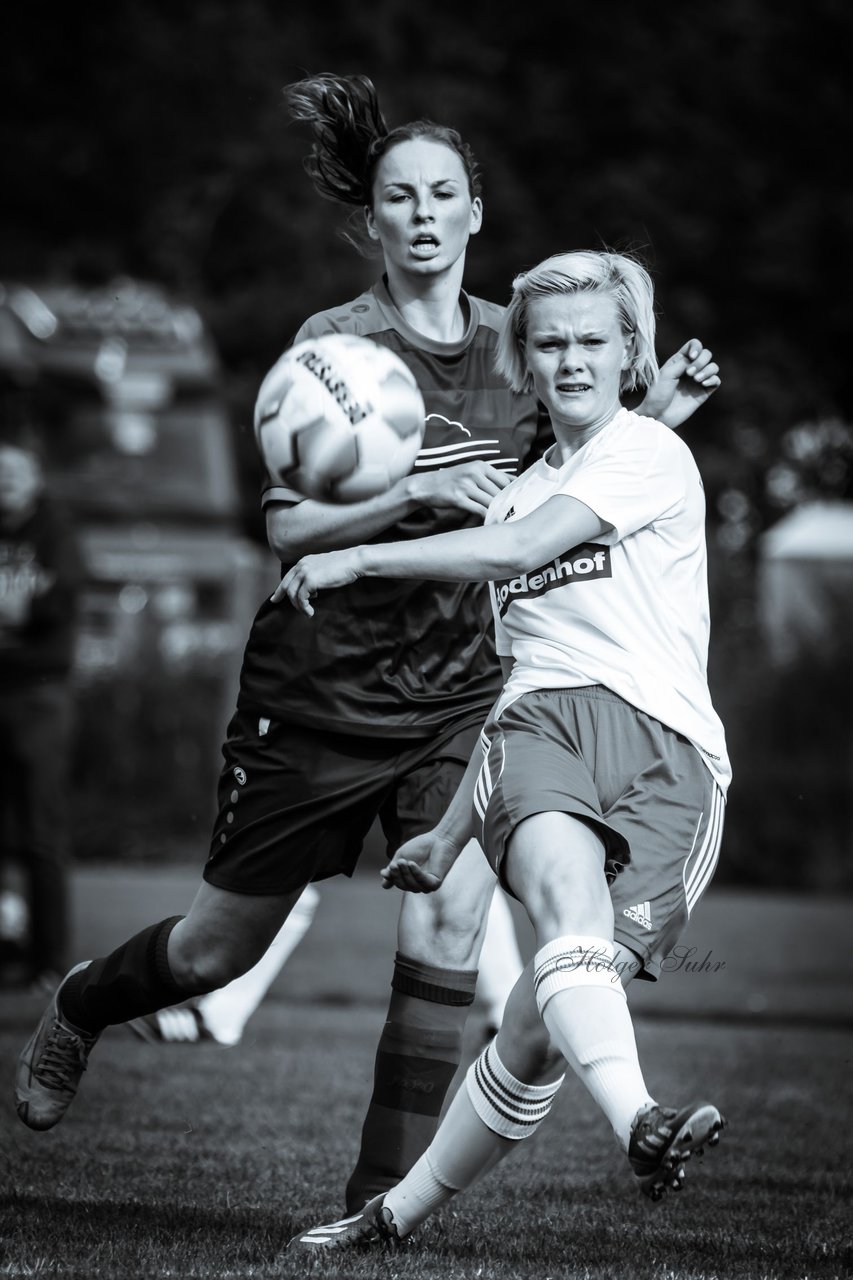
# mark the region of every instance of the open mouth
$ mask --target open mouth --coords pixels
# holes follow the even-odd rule
[[[439,242],[434,236],[428,235],[420,235],[414,239],[411,245],[413,251],[419,253],[426,253],[434,251],[439,248]]]
[[[590,384],[580,383],[561,383],[556,386],[557,391],[561,394],[566,395],[570,395],[581,394],[591,390]]]

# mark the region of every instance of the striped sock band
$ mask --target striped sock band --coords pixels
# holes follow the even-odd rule
[[[499,1136],[514,1140],[520,1140],[533,1134],[548,1114],[564,1077],[550,1084],[538,1086],[519,1081],[509,1072],[501,1061],[494,1040],[485,1049],[469,1069],[466,1076],[466,1087],[472,1106],[483,1123]]]
[[[474,1000],[477,970],[459,970],[434,966],[396,952],[391,988],[402,995],[440,1004],[463,1007],[471,1005]]]
[[[548,1002],[557,992],[579,986],[598,986],[610,988],[624,994],[619,972],[614,962],[614,943],[608,939],[581,935],[566,935],[549,942],[536,953],[534,960],[534,990],[539,1010],[541,1015]]]

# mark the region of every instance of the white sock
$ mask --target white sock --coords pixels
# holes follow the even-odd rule
[[[457,1193],[470,1187],[518,1145],[519,1140],[534,1133],[548,1112],[563,1080],[544,1086],[529,1085],[515,1079],[502,1064],[493,1041],[469,1069],[464,1086],[458,1090],[430,1146],[400,1183],[386,1194],[383,1204],[391,1211],[400,1236],[408,1234]]]
[[[459,1188],[448,1186],[434,1169],[428,1148],[400,1183],[384,1194],[383,1206],[391,1212],[398,1235],[403,1238],[410,1233],[457,1193]]]
[[[511,911],[504,892],[499,888],[493,893],[479,965],[477,984],[477,993],[487,1005],[489,1022],[495,1027],[500,1027],[508,997],[524,967],[518,946],[516,931]]]
[[[465,1087],[472,1105],[480,1119],[489,1130],[503,1139],[517,1141],[533,1135],[544,1121],[563,1082],[564,1076],[549,1084],[535,1085],[520,1081],[507,1069],[500,1058],[495,1040],[485,1047],[466,1074]]]
[[[201,998],[197,1006],[209,1031],[221,1044],[234,1045],[240,1041],[247,1022],[258,1007],[283,966],[311,925],[319,899],[319,893],[310,883],[298,899],[278,933],[261,959],[248,971],[227,985]]]
[[[652,1102],[639,1065],[633,1027],[620,977],[613,963],[614,945],[607,939],[570,934],[551,941],[536,953],[534,983],[539,1010],[552,1038],[608,1118],[623,1149],[627,1150],[633,1121],[639,1109]]]

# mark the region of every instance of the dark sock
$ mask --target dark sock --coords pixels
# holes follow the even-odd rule
[[[173,978],[167,959],[167,944],[172,928],[184,917],[174,916],[144,929],[105,957],[95,960],[63,983],[60,993],[60,1009],[63,1017],[74,1027],[89,1034],[99,1034],[106,1026],[118,1024],[182,1001],[192,994],[181,989]]]
[[[388,1015],[377,1050],[373,1093],[363,1127],[359,1157],[346,1189],[347,1212],[357,1212],[368,1199],[398,1183],[428,1146],[437,1129],[443,1102],[460,1062],[465,1022],[474,997],[477,970],[451,970],[426,964],[397,953]]]

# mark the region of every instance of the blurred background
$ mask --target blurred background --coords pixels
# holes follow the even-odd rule
[[[482,163],[486,222],[468,252],[468,290],[503,303],[514,272],[559,249],[603,246],[639,251],[657,279],[661,356],[695,334],[715,351],[725,386],[685,429],[706,483],[713,623],[711,685],[727,729],[735,773],[719,882],[833,893],[852,890],[853,408],[849,364],[851,98],[848,67],[853,11],[840,0],[784,9],[771,0],[718,0],[712,5],[600,3],[513,7],[337,0],[303,10],[265,0],[201,0],[198,4],[113,1],[66,8],[17,7],[5,38],[0,135],[0,390],[5,422],[36,421],[46,443],[50,485],[76,519],[87,573],[74,670],[73,835],[76,860],[201,857],[211,823],[219,747],[252,614],[278,572],[263,539],[251,414],[258,383],[305,317],[363,289],[378,271],[339,238],[344,212],[319,200],[301,167],[308,139],[284,114],[282,86],[311,71],[364,72],[375,81],[390,125],[423,115],[458,127]]]

